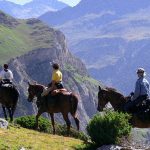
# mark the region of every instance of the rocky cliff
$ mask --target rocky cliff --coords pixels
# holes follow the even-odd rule
[[[79,59],[74,57],[69,51],[66,44],[65,36],[59,31],[41,24],[40,20],[26,20],[25,23],[29,25],[33,30],[30,34],[36,42],[41,38],[39,45],[36,45],[34,49],[19,57],[11,59],[9,63],[12,70],[14,74],[15,82],[19,89],[21,94],[20,100],[15,114],[19,116],[21,115],[34,114],[36,113],[36,109],[35,104],[31,105],[31,104],[27,102],[27,86],[28,88],[27,81],[36,81],[39,83],[46,85],[50,82],[52,69],[49,62],[58,62],[61,66],[63,74],[63,79],[65,87],[70,90],[76,92],[79,96],[79,105],[78,110],[81,123],[81,129],[84,129],[87,122],[96,112],[97,100],[98,82],[91,78],[90,78],[84,65]],[[34,32],[34,29],[40,24],[41,28]],[[45,33],[49,35],[49,39],[44,39]],[[40,43],[47,46],[39,47]],[[56,117],[61,120],[59,116]]]

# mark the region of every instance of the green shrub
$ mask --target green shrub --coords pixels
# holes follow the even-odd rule
[[[15,123],[20,125],[22,127],[29,129],[35,129],[36,122],[35,121],[35,116],[22,116],[24,117],[20,117],[15,119]],[[52,126],[51,122],[47,119],[43,117],[39,117],[39,131],[49,133],[53,134],[51,133],[53,133]],[[82,132],[78,132],[76,129],[72,128],[71,127],[70,136],[72,137],[83,140],[83,141],[87,141],[88,139],[87,135],[86,135]],[[67,129],[66,125],[61,125],[57,123],[55,125],[56,130],[56,134],[64,136],[67,136]]]
[[[80,139],[84,141],[88,141],[89,137],[82,132],[80,132],[73,128],[71,128],[70,132],[70,136],[75,138]],[[66,125],[63,125],[57,124],[57,134],[60,135],[66,136],[67,134],[67,130]]]
[[[120,139],[125,136],[127,136],[130,134],[131,130],[131,125],[130,127],[128,120],[129,122],[130,116],[127,114],[115,112],[109,112],[111,111],[107,112],[103,115],[98,114],[94,116],[92,120],[89,123],[87,127],[87,131],[89,135],[90,136],[92,141],[99,146],[109,144],[118,144]]]
[[[22,127],[29,129],[35,129],[36,125],[35,118],[35,116],[22,116],[24,117],[20,117],[15,119],[15,123],[20,125]],[[51,131],[51,125],[49,120],[44,118],[45,117],[39,117],[39,129],[41,132],[45,132],[50,133]]]

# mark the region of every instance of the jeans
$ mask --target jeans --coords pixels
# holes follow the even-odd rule
[[[138,98],[133,101],[127,102],[124,107],[124,111],[128,112],[130,109],[134,107],[138,104],[144,100],[146,100],[148,97],[148,95],[142,95],[138,97]]]
[[[64,87],[62,83],[63,82],[60,82],[55,84],[58,90],[59,89],[63,89]]]

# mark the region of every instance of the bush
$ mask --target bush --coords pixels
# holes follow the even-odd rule
[[[92,140],[95,144],[99,146],[103,145],[114,144],[119,144],[119,141],[122,137],[127,136],[130,134],[131,130],[131,125],[130,127],[128,120],[129,122],[130,116],[127,114],[115,112],[106,112],[103,116],[99,114],[95,115],[93,118],[89,123],[87,127],[87,131]]]
[[[29,129],[35,129],[36,125],[35,118],[35,116],[22,116],[24,117],[20,117],[15,119],[15,123],[20,125],[22,127]],[[43,117],[39,117],[39,129],[41,132],[45,132],[50,133],[51,131],[51,126],[50,121],[46,119]]]
[[[15,119],[15,123],[20,125],[22,127],[29,129],[35,129],[36,122],[35,121],[35,116],[22,116],[24,117],[20,117]],[[49,133],[53,134],[51,133],[53,133],[52,126],[51,122],[47,119],[43,117],[39,117],[39,131]],[[82,132],[78,132],[76,129],[72,128],[71,129],[70,136],[72,137],[86,141],[88,140],[88,137]],[[68,135],[67,134],[67,129],[66,125],[61,125],[57,123],[56,124],[55,126],[56,130],[56,134],[64,136]]]
[[[86,142],[87,140],[88,142],[89,137],[82,132],[80,132],[73,128],[71,128],[70,132],[70,136],[75,138],[80,139]],[[67,134],[67,132],[66,125],[63,125],[57,124],[57,134],[60,135],[66,136]]]

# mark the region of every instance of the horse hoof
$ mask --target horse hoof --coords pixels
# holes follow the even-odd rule
[[[35,130],[40,131],[40,128],[39,127],[35,127]]]

